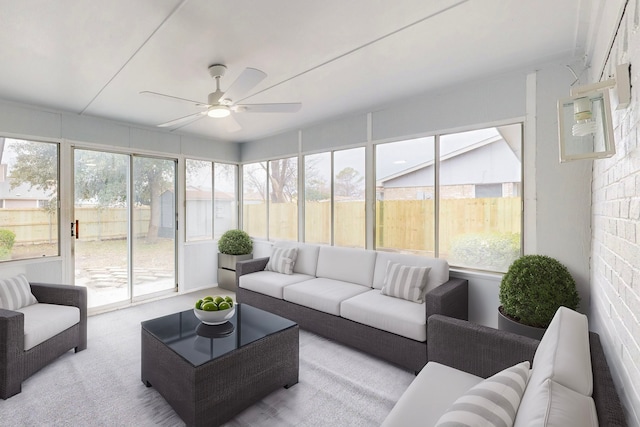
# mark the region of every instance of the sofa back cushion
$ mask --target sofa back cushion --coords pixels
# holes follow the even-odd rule
[[[297,255],[293,269],[293,272],[312,276],[316,276],[317,263],[319,247],[318,245],[311,245],[302,243],[287,241],[279,241],[274,243],[274,248],[290,248],[294,247],[298,249]]]
[[[371,287],[372,285],[374,267],[376,262],[376,251],[330,246],[321,246],[319,252],[316,276],[358,284],[364,286]]]
[[[593,399],[561,385],[548,379],[539,387],[532,387],[528,386],[515,419],[514,427],[598,427],[598,419],[595,404]]]
[[[387,267],[389,261],[403,265],[410,266],[425,267],[429,267],[430,271],[428,277],[425,292],[428,292],[449,280],[449,266],[446,260],[413,255],[378,251],[376,259],[373,282],[373,287],[380,290],[384,286]]]
[[[0,279],[0,308],[8,310],[16,310],[37,303],[36,297],[32,294],[30,285],[26,277],[22,274],[13,277],[4,279]]]
[[[593,382],[587,317],[584,315],[565,307],[560,307],[555,314],[538,347],[534,357],[530,385],[541,386],[548,378],[581,394],[591,396],[593,389]]]

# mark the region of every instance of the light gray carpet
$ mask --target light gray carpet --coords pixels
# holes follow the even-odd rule
[[[191,308],[197,298],[212,293],[223,294],[228,292],[216,289],[178,296],[129,308],[90,317],[88,323],[88,349],[79,353],[69,352],[24,382],[21,393],[7,400],[0,400],[0,426],[180,426],[184,424],[162,397],[152,388],[145,387],[140,380],[140,321]],[[365,354],[301,330],[300,335],[300,366],[299,383],[289,389],[279,389],[225,425],[230,427],[251,426],[379,426],[400,396],[415,377],[413,374]]]

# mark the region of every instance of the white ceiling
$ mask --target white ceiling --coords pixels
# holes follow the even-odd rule
[[[248,141],[316,123],[335,116],[371,110],[418,93],[559,58],[589,52],[590,24],[601,0],[158,0],[0,0],[0,99],[8,100],[137,124],[152,126],[200,111],[191,104],[142,95],[140,91],[153,91],[207,103],[207,94],[216,89],[207,69],[210,64],[223,63],[229,68],[220,85],[224,91],[246,67],[258,68],[269,75],[244,98],[245,103],[300,102],[304,105],[298,113],[239,113],[234,116],[243,129],[230,134],[220,120],[206,117],[174,131],[234,141]]]

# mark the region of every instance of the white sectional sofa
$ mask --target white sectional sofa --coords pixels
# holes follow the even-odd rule
[[[433,313],[466,319],[468,311],[468,282],[461,279],[450,279],[448,263],[444,260],[396,253],[289,242],[278,242],[274,244],[271,263],[280,261],[280,267],[292,269],[289,274],[269,270],[270,258],[260,258],[236,263],[237,287],[236,294],[238,302],[245,303],[264,309],[295,321],[303,328],[370,353],[411,370],[418,372],[427,362],[427,317]],[[424,272],[429,269],[421,290],[402,286]],[[294,258],[281,260],[281,254],[286,252]],[[384,292],[398,295],[385,295]]]
[[[398,401],[383,423],[383,427],[451,426],[458,425],[496,425],[522,427],[544,426],[553,427],[625,427],[627,423],[597,334],[588,332],[587,317],[562,306],[540,341],[468,322],[436,315],[429,319],[428,332],[429,361]]]

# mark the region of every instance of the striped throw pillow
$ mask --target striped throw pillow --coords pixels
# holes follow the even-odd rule
[[[426,289],[427,281],[430,268],[426,267],[408,266],[388,261],[384,282],[381,292],[382,294],[411,301],[418,303],[422,303]]]
[[[22,274],[11,278],[4,279],[0,279],[0,308],[11,310],[15,310],[37,303],[35,296],[33,295],[27,278]]]
[[[297,248],[274,248],[269,260],[264,270],[277,272],[285,274],[292,274],[293,270],[297,257]]]
[[[468,390],[463,396],[459,397],[438,421],[435,427],[509,427],[513,426],[516,414],[526,387],[530,372],[530,362],[525,361],[504,370],[485,380]]]

